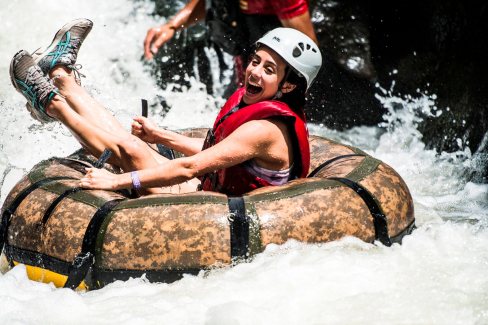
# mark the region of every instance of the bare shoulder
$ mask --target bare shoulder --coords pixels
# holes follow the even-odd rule
[[[252,141],[253,142],[259,142],[263,144],[269,144],[279,140],[283,137],[284,133],[287,133],[287,125],[282,121],[275,119],[264,119],[260,120],[255,120],[249,121],[243,124],[236,129],[232,134],[233,137],[244,138]]]

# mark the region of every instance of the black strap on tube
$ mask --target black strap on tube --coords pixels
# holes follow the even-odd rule
[[[77,187],[66,190],[65,192],[64,192],[54,200],[45,212],[40,225],[44,226],[47,222],[55,209],[63,199],[70,195],[78,192],[83,190],[83,188]],[[103,167],[106,162],[112,155],[112,151],[108,149],[105,149],[100,156],[98,160],[94,163],[94,167],[99,169]]]
[[[170,160],[171,160],[175,159],[175,155],[174,151],[170,148],[158,143],[159,144],[156,144],[159,154],[165,157]]]
[[[247,257],[248,253],[249,245],[249,235],[250,217],[246,215],[245,206],[243,197],[229,197],[228,202],[230,214],[230,228],[231,250],[231,256],[234,258],[243,258]]]
[[[112,155],[112,151],[108,148],[103,151],[98,160],[94,163],[94,167],[99,169],[103,167],[103,166],[111,156]]]
[[[347,186],[355,191],[363,200],[366,204],[372,216],[375,230],[375,240],[379,240],[382,244],[389,247],[392,243],[388,233],[387,218],[371,194],[362,186],[360,184],[345,178],[327,178],[329,179],[337,181]]]
[[[348,155],[344,155],[338,156],[328,160],[321,164],[312,171],[308,176],[309,177],[313,177],[325,167],[330,164],[336,161],[344,158],[355,157],[359,156],[360,157],[364,157],[364,155],[360,154],[346,154]]]
[[[53,177],[42,179],[32,184],[28,187],[18,194],[9,207],[4,210],[0,226],[0,253],[2,252],[4,244],[7,242],[8,230],[10,223],[11,216],[13,215],[18,207],[23,201],[27,196],[35,190],[46,184],[60,180],[64,180],[75,179],[71,177],[61,176],[56,176],[58,177]]]
[[[54,158],[53,160],[60,164],[61,164],[77,171],[84,174],[86,171],[85,169],[92,166],[91,164],[85,161],[83,161],[67,158]]]
[[[69,274],[64,286],[66,288],[76,289],[85,278],[89,270],[95,262],[95,252],[97,235],[104,220],[109,214],[123,199],[118,199],[116,200],[108,201],[97,210],[88,225],[84,235],[81,251],[74,259],[70,268]]]
[[[84,189],[77,187],[66,190],[53,201],[45,212],[40,225],[44,226],[47,222],[52,214],[54,210],[62,200],[71,194],[72,194],[80,191]]]

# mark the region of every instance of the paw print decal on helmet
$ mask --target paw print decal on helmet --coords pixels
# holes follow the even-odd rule
[[[316,53],[317,51],[317,50],[307,43],[306,45],[302,42],[301,42],[293,49],[292,56],[296,58],[302,55],[303,51],[305,51],[305,46],[306,48],[306,50],[310,50]]]

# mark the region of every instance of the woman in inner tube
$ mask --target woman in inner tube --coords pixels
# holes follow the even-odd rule
[[[43,52],[31,54],[23,50],[18,52],[12,60],[10,73],[13,85],[28,99],[27,107],[33,116],[42,121],[58,120],[68,127],[85,149],[98,158],[105,149],[110,149],[113,154],[108,162],[123,169],[123,174],[113,174],[103,169],[87,168],[86,175],[79,181],[82,188],[114,190],[133,188],[141,195],[160,193],[185,193],[200,190],[216,191],[233,196],[241,195],[259,187],[283,184],[290,180],[307,176],[310,162],[310,153],[304,111],[305,94],[319,71],[322,62],[321,53],[312,39],[295,29],[279,28],[270,31],[257,41],[255,51],[246,70],[245,86],[234,93],[222,108],[213,126],[205,139],[190,138],[171,131],[158,128],[152,121],[140,116],[134,118],[131,134],[101,105],[94,100],[80,85],[76,58],[79,48],[92,26],[91,20],[79,19],[64,26],[56,35],[51,45]],[[147,145],[158,143],[183,153],[185,157],[168,160]]]

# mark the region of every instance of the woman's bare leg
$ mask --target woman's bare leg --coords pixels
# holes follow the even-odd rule
[[[50,102],[46,108],[49,115],[57,119],[67,126],[80,143],[92,154],[97,157],[107,148],[111,150],[113,154],[109,162],[119,167],[126,171],[130,171],[154,167],[160,164],[168,161],[165,157],[161,156],[153,151],[146,143],[123,129],[115,118],[110,114],[111,118],[116,121],[111,125],[119,125],[122,130],[115,132],[109,130],[105,130],[77,112],[69,105],[69,101],[57,95]],[[155,188],[147,189],[147,193],[182,193],[195,191],[198,182],[196,180],[165,188]],[[95,115],[87,114],[91,118]],[[89,112],[90,107],[84,111]],[[102,106],[101,110],[106,111]]]
[[[80,115],[93,124],[113,134],[128,136],[129,133],[112,114],[89,94],[88,94],[84,88],[77,84],[72,71],[62,66],[57,66],[50,71],[50,75],[59,91],[65,98],[68,105]],[[156,161],[161,161],[161,156],[156,150],[151,150],[151,153]]]
[[[49,103],[46,109],[49,115],[55,118],[67,126],[81,144],[92,154],[98,157],[102,153],[104,149],[111,149],[114,161],[112,163],[120,167],[126,171],[152,167],[157,165],[158,163],[149,152],[150,150],[144,142],[126,131],[118,133],[113,133],[108,130],[103,129],[96,125],[91,121],[82,116],[72,109],[66,100],[60,96],[56,95]]]
[[[110,132],[117,133],[119,132],[128,133],[119,122],[108,110],[95,100],[92,96],[88,94],[84,88],[77,84],[72,71],[65,67],[60,65],[53,68],[49,74],[53,80],[55,85],[66,100],[70,107],[87,120],[96,125]]]

